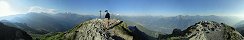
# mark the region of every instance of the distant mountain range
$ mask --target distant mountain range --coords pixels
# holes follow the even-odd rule
[[[199,36],[201,40],[202,39],[215,39],[210,37],[215,37],[210,35],[221,32],[224,36],[226,34],[232,34],[230,35],[226,35],[226,37],[222,38],[215,38],[218,39],[228,39],[234,35],[237,35],[235,39],[243,39],[243,37],[239,35],[244,33],[244,21],[240,20],[240,19],[235,17],[219,16],[213,16],[215,15],[207,16],[181,16],[183,15],[169,17],[155,16],[127,16],[111,15],[112,20],[108,21],[113,23],[109,25],[115,25],[113,26],[105,26],[109,24],[106,24],[107,20],[103,18],[99,19],[98,16],[90,15],[81,15],[74,13],[59,13],[55,14],[43,13],[29,13],[25,14],[21,14],[3,17],[0,18],[0,22],[5,25],[8,26],[25,31],[26,32],[36,39],[40,38],[44,40],[49,39],[68,39],[66,40],[73,39],[81,39],[76,37],[81,37],[82,40],[89,39],[126,39],[130,40],[135,39],[142,40],[141,37],[145,40],[170,39],[198,39]],[[195,35],[196,33],[200,33],[206,35],[207,35],[207,37],[203,37],[203,35]],[[35,34],[45,34],[47,35],[36,36],[39,38],[36,38]],[[234,27],[230,27],[233,26],[237,27],[237,32]],[[198,31],[191,31],[193,30],[198,30]],[[191,37],[185,37],[187,36],[193,36]],[[100,23],[105,23],[103,24],[98,24]],[[172,30],[174,32],[171,34]],[[82,33],[80,34],[75,34],[77,33]],[[91,37],[86,37],[88,36],[93,36]],[[199,27],[200,28],[195,28],[195,27]],[[121,32],[116,32],[116,31],[120,31]],[[217,35],[216,37],[220,37],[216,34]],[[201,32],[197,32],[200,30]],[[191,25],[194,24],[195,22],[195,25]],[[222,33],[222,32],[224,32],[226,33]],[[225,24],[222,23],[227,23]],[[182,29],[187,29],[185,30]],[[229,29],[227,30],[224,29]],[[202,30],[206,30],[204,31],[203,31]],[[220,31],[217,30],[222,30]],[[190,32],[195,32],[193,33]],[[204,32],[206,33],[201,33]],[[187,34],[192,34],[190,35]]]
[[[236,17],[226,16],[216,16],[212,15],[208,16],[187,16],[180,15],[176,16],[169,17],[157,16],[117,16],[115,17],[122,20],[126,20],[137,23],[142,24],[142,25],[150,30],[161,32],[167,33],[171,33],[172,32],[174,28],[183,29],[185,29],[189,26],[197,22],[205,20],[208,21],[213,21],[229,24],[231,26],[233,26],[237,24],[237,23],[241,21],[240,19]]]
[[[71,28],[84,21],[89,20],[95,18],[96,18],[96,16],[88,15],[81,15],[73,13],[59,13],[55,14],[41,13],[37,13],[31,12],[33,13],[22,14],[9,16],[5,17],[1,17],[0,20],[4,21],[4,23],[8,24],[21,29],[24,28],[34,31],[32,29],[41,31],[52,32],[61,32],[66,31]],[[19,25],[20,24],[22,25]]]
[[[27,24],[23,23],[16,23],[18,22],[14,23],[10,22],[6,20],[2,20],[1,22],[6,25],[8,26],[17,28],[25,31],[30,34],[44,34],[48,33],[48,32],[41,30],[37,30],[29,27]]]
[[[224,16],[217,16],[213,15],[207,16],[190,16],[184,15],[186,16],[181,15],[169,17],[157,16],[125,16],[113,15],[112,13],[111,17],[117,19],[124,20],[140,24],[146,28],[150,30],[151,30],[164,33],[170,33],[172,32],[174,28],[183,29],[185,29],[192,24],[196,23],[196,22],[204,20],[209,21],[214,21],[228,24],[235,27],[234,25],[238,24],[241,20],[240,19],[236,17]],[[99,16],[89,15],[81,15],[73,13],[59,13],[55,14],[43,13],[29,13],[25,14],[22,14],[10,16],[0,18],[0,20],[4,20],[9,21],[7,22],[14,24],[16,23],[27,24],[25,25],[30,27],[28,28],[34,28],[32,29],[38,30],[44,32],[60,32],[67,31],[67,30],[72,28],[76,25],[87,20],[94,19],[92,18],[96,18]]]

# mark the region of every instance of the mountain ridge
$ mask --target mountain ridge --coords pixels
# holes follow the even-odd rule
[[[243,40],[244,38],[240,33],[235,30],[236,29],[232,27],[223,23],[219,23],[212,21],[201,21],[197,23],[196,24],[189,27],[185,30],[181,31],[182,30],[173,30],[176,31],[171,34],[167,35],[160,35],[160,38],[158,39],[165,40],[175,40],[179,39],[183,40],[181,39],[186,40]]]
[[[26,24],[31,28],[38,30],[41,30],[49,32],[60,32],[65,31],[73,27],[81,22],[82,22],[95,18],[96,16],[85,15],[81,15],[73,13],[62,13],[52,14],[44,13],[40,13],[30,12],[32,13],[23,14],[13,15],[11,16],[1,17],[0,20],[6,20],[10,22],[11,23],[22,23]]]
[[[32,40],[32,37],[31,36],[27,34],[27,32],[20,30],[20,29],[8,26],[0,22],[0,39],[3,40]]]
[[[122,21],[115,19],[93,19],[91,20],[90,20],[80,24],[81,25],[78,25],[74,28],[66,32],[52,36],[48,37],[44,37],[43,39],[45,40],[46,39],[66,40],[114,40],[112,39],[117,40],[133,40],[133,36],[131,35],[131,31],[129,30],[127,25]]]

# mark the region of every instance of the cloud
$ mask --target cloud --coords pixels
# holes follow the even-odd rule
[[[51,9],[38,6],[34,6],[30,7],[31,8],[27,11],[29,12],[43,13],[41,12],[45,13],[56,13],[58,12],[54,9]]]
[[[6,1],[2,1],[0,0],[0,17],[5,16],[14,15],[18,13],[14,13],[16,12],[11,9],[12,8],[10,4]]]

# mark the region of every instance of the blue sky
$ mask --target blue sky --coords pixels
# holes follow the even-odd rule
[[[46,12],[51,12],[72,12],[82,14],[97,14],[99,10],[103,10],[107,9],[110,10],[111,13],[125,15],[159,15],[166,16],[185,15],[231,15],[237,15],[242,16],[244,9],[244,0],[1,0],[7,2],[11,7],[12,11],[15,11],[15,13],[23,13],[30,12],[30,9],[33,9],[34,11],[39,10]],[[49,11],[46,11],[47,10]]]

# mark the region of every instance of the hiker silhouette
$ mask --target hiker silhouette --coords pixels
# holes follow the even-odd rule
[[[110,19],[110,15],[108,11],[109,10],[105,10],[106,13],[105,18],[106,18]]]

